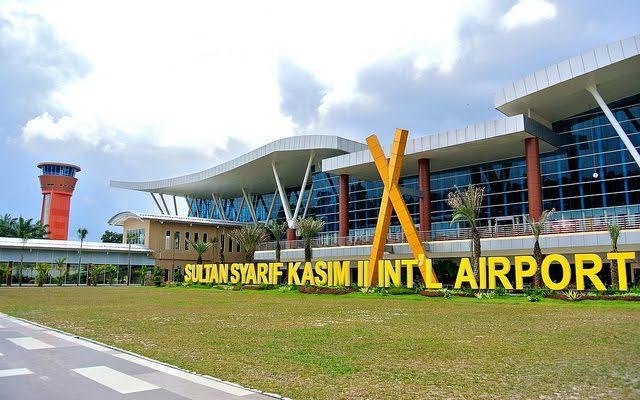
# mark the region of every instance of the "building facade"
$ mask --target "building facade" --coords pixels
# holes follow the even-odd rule
[[[234,262],[244,260],[244,255],[238,243],[229,235],[229,231],[242,225],[238,224],[195,217],[187,218],[174,216],[138,213],[124,212],[114,216],[109,220],[109,224],[123,227],[123,244],[132,243],[150,249],[149,255],[154,261],[154,265],[162,269],[165,281],[172,281],[174,277],[173,271],[183,271],[186,264],[195,263],[198,258],[198,254],[193,247],[193,243],[210,243],[207,251],[201,255],[203,262],[208,263],[215,261]]]
[[[451,223],[452,211],[446,201],[449,192],[474,184],[483,186],[486,192],[480,225],[487,249],[507,255],[530,253],[527,218],[537,219],[544,210],[556,210],[553,220],[545,229],[543,240],[550,238],[549,247],[575,252],[581,250],[606,251],[606,226],[613,221],[623,228],[622,247],[633,248],[640,243],[635,232],[640,226],[640,37],[634,36],[599,47],[540,70],[497,90],[494,104],[504,117],[442,132],[421,136],[413,134],[407,144],[400,186],[411,215],[430,254],[443,257],[459,257],[468,247],[465,225]],[[300,256],[295,248],[295,219],[304,215],[325,220],[325,230],[315,242],[318,257],[364,258],[376,225],[383,187],[368,149],[364,144],[333,136],[316,135],[285,138],[257,149],[238,158],[204,171],[176,178],[147,182],[111,182],[112,187],[150,192],[161,214],[171,215],[165,196],[175,205],[176,198],[184,197],[188,208],[188,217],[239,223],[262,223],[272,220],[287,221],[289,228],[290,260]],[[403,236],[394,216],[390,229],[392,243],[387,255],[392,258],[403,254]],[[265,260],[273,258],[272,244],[265,244],[257,257]]]

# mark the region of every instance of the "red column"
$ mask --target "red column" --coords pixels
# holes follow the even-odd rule
[[[431,231],[431,210],[430,187],[430,159],[418,159],[419,169],[419,177],[418,181],[419,185],[419,190],[422,195],[419,201],[419,212],[420,232],[426,232]],[[425,237],[420,240],[426,240],[429,238]]]
[[[534,220],[538,220],[540,218],[542,211],[542,195],[541,178],[539,154],[539,143],[538,138],[525,138],[525,150],[527,178],[528,200],[529,214]]]
[[[339,245],[345,245],[345,241],[346,240],[342,239],[349,236],[349,175],[343,174],[339,176],[339,230],[338,234],[339,240]]]
[[[296,229],[294,228],[288,228],[286,237],[287,241],[292,241],[297,240],[296,233]]]

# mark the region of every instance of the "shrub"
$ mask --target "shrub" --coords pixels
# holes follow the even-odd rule
[[[507,291],[504,287],[500,286],[499,286],[495,288],[493,292],[495,295],[496,296],[506,296],[508,292]]]
[[[533,293],[529,295],[528,294],[527,298],[529,302],[539,302],[541,298],[538,294]]]
[[[420,292],[420,295],[427,297],[444,297],[445,295],[446,294],[442,291],[430,290],[422,290],[424,291]]]
[[[312,286],[301,286],[297,288],[301,293],[314,294],[329,294],[340,295],[350,293],[353,291],[350,287],[334,287]]]
[[[90,270],[91,283],[93,286],[97,286],[98,280],[100,276],[105,270],[105,266],[103,265],[94,265]]]
[[[404,287],[390,287],[392,288],[388,288],[383,291],[384,294],[393,295],[398,295],[415,294],[415,290]]]

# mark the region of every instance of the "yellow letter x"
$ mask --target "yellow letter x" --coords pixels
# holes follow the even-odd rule
[[[425,282],[429,279],[435,283],[437,279],[434,273],[428,279],[424,260],[426,256],[424,248],[410,214],[398,186],[408,134],[407,130],[396,129],[389,165],[380,143],[375,135],[369,136],[366,140],[378,171],[384,184],[384,188],[380,207],[369,265],[369,274],[368,281],[370,286],[377,284],[378,270],[378,261],[382,258],[388,234],[392,209],[394,209],[415,258],[420,260],[419,267],[422,276]]]

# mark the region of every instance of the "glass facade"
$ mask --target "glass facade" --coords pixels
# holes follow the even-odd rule
[[[77,172],[76,168],[70,166],[52,165],[42,165],[41,170],[43,175],[50,175],[63,176],[74,177],[76,172]]]
[[[640,214],[640,169],[600,109],[593,110],[553,123],[553,130],[561,136],[563,145],[554,152],[540,154],[543,198],[543,209],[556,208],[556,219],[574,219],[613,215]],[[484,186],[486,195],[481,214],[480,226],[510,223],[523,223],[528,212],[526,166],[524,157],[510,159],[431,173],[431,187],[432,227],[434,231],[453,228],[450,222],[452,211],[446,203],[448,192],[471,184]],[[350,179],[349,219],[351,235],[372,234],[376,225],[383,187],[382,183]],[[337,235],[338,227],[339,177],[322,172],[314,172],[307,189],[313,189],[307,215],[322,219],[326,222],[324,235]],[[640,94],[610,104],[610,108],[636,148],[640,148]],[[404,197],[415,224],[419,223],[419,198],[411,193],[418,191],[418,176],[400,178],[400,187],[405,193]],[[228,220],[252,221],[249,209],[240,198],[222,200],[222,207]],[[207,217],[220,218],[211,200],[188,198],[191,205],[190,215]],[[253,202],[259,221],[266,218],[274,193],[255,196]],[[284,213],[277,193],[271,218],[284,219]],[[288,190],[291,208],[295,208],[299,192],[295,190]],[[401,231],[398,222],[394,215],[390,229],[393,233]],[[302,207],[306,204],[310,191],[305,189]]]

